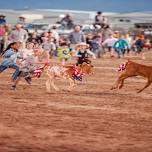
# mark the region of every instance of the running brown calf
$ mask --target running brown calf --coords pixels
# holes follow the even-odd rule
[[[64,66],[50,66],[47,70],[48,80],[47,78],[46,84],[46,88],[49,93],[50,91],[50,86],[51,86],[57,91],[59,91],[59,88],[55,85],[56,79],[56,78],[60,78],[67,79],[70,83],[70,85],[68,89],[70,92],[75,85],[76,85],[75,80],[72,76],[73,76],[74,68],[76,66],[72,65],[66,65]],[[92,64],[82,63],[84,64],[80,65],[79,66],[80,69],[79,69],[82,74],[84,74],[88,75],[93,73],[93,68]]]
[[[128,77],[141,76],[147,78],[147,82],[145,86],[136,93],[138,93],[142,92],[145,88],[149,87],[152,82],[152,66],[148,66],[144,65],[128,60],[128,62],[126,64],[125,68],[122,72],[117,81],[115,86],[114,86],[110,89],[112,90],[117,88],[120,89],[122,88],[124,84],[124,80],[128,78]]]

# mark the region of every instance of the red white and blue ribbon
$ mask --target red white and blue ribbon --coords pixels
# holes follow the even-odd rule
[[[126,63],[122,63],[124,64],[120,64],[117,70],[119,72],[124,71],[126,67]]]
[[[73,71],[73,76],[72,74],[73,79],[80,81],[82,81],[82,77],[83,75],[78,66],[74,66]]]

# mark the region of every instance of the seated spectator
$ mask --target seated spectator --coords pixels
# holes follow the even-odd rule
[[[103,22],[104,24],[103,20],[104,22],[104,18],[101,11],[98,11],[96,15],[94,20],[95,20],[94,24],[93,24],[95,28],[98,28],[99,25],[101,29],[102,27],[103,29]]]
[[[1,24],[4,25],[6,24],[5,15],[0,15],[0,26]]]
[[[66,16],[65,17],[61,19],[62,20],[57,23],[60,23],[62,25],[63,29],[72,29],[74,25],[72,17],[70,14],[66,14]]]

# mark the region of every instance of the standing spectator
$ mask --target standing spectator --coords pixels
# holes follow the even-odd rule
[[[144,44],[144,48],[150,50],[152,46],[152,45],[149,38],[146,38]]]
[[[73,49],[73,45],[75,48],[75,45],[81,43],[81,42],[85,42],[86,40],[85,41],[85,36],[83,32],[81,31],[81,27],[78,25],[77,24],[74,28],[74,31],[69,34],[68,37],[69,41],[72,46]]]
[[[98,34],[95,34],[90,42],[90,46],[91,50],[95,53],[98,58],[102,57],[101,56],[101,52],[102,48],[101,46],[102,42],[102,38],[100,33],[96,33]]]
[[[103,47],[107,47],[109,52],[111,53],[111,57],[114,57],[114,51],[115,53],[114,45],[117,41],[118,39],[114,37],[115,36],[111,34],[109,38],[105,40],[102,44]]]
[[[19,19],[18,24],[21,24],[23,28],[26,26],[26,18],[23,16],[19,16]]]
[[[34,32],[30,34],[28,40],[26,41],[31,42],[41,44],[42,43],[42,39],[38,36],[37,32]]]
[[[94,35],[95,34],[89,34],[87,35],[86,36],[86,43],[90,45],[89,46],[91,45],[91,41]]]
[[[123,57],[125,53],[126,49],[128,49],[128,47],[129,47],[127,42],[125,40],[123,35],[120,35],[120,39],[119,37],[118,42],[117,40],[115,44],[114,45],[114,49],[115,47],[117,54],[118,52],[118,58]]]
[[[102,28],[101,30],[102,40],[104,41],[110,37],[108,36],[113,34],[113,32],[110,27],[111,26],[108,25],[104,26],[103,30]]]
[[[5,25],[6,24],[5,15],[0,15],[0,25]]]
[[[57,50],[58,52],[58,56],[60,60],[62,65],[65,65],[65,62],[69,60],[72,55],[72,51],[69,47],[68,43],[66,42],[62,42]]]
[[[12,28],[12,25],[10,24],[6,24],[5,27],[6,33],[5,31],[4,40],[4,49],[2,50],[5,50],[9,43],[9,36],[11,32]]]
[[[53,26],[51,30],[52,34],[52,35],[55,39],[56,45],[60,44],[59,43],[59,33],[57,31],[57,27],[55,26]]]
[[[54,42],[54,38],[53,37],[49,37],[46,41],[42,43],[42,48],[45,49],[43,50],[47,52],[49,58],[53,56],[56,49],[56,46]]]
[[[46,42],[48,40],[49,34],[48,32],[43,32],[45,33],[42,33],[41,39],[42,43]]]
[[[33,54],[34,44],[33,42],[27,42],[26,44],[26,48],[25,48],[21,50],[23,57],[23,58],[27,58],[29,56]]]
[[[139,36],[139,38],[138,36],[135,42],[136,51],[137,53],[141,53],[143,49],[144,45],[144,37],[143,36]]]
[[[132,38],[129,34],[125,34],[125,39],[128,44],[127,54],[128,53],[129,55],[132,45]]]
[[[25,44],[28,38],[28,35],[27,31],[23,29],[21,24],[17,24],[15,27],[15,30],[12,31],[10,35],[10,41],[13,42],[21,42],[22,43],[22,47],[25,48]]]
[[[4,46],[4,38],[6,31],[6,30],[3,24],[0,24],[0,55],[2,53]]]

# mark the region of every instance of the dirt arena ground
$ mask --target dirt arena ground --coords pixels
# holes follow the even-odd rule
[[[59,92],[51,91],[51,93],[47,93],[45,89],[45,83],[46,77],[45,73],[40,79],[35,79],[30,86],[23,82],[19,85],[16,91],[9,90],[11,84],[10,81],[10,75],[12,71],[6,71],[0,75],[0,152],[152,152],[152,86],[151,86],[141,93],[137,95],[137,90],[144,86],[146,81],[142,77],[131,78],[126,81],[123,90],[111,91],[110,88],[115,81],[118,75],[116,71],[118,65],[127,60],[123,59],[110,59],[106,57],[104,58],[93,62],[96,68],[93,76],[86,77],[82,83],[78,81],[78,86],[71,92],[64,91],[67,89],[67,83],[60,80],[57,83],[59,87],[64,90]],[[152,65],[152,54],[148,54],[146,60],[142,60],[137,57],[131,58],[140,63],[144,63],[148,65]]]

